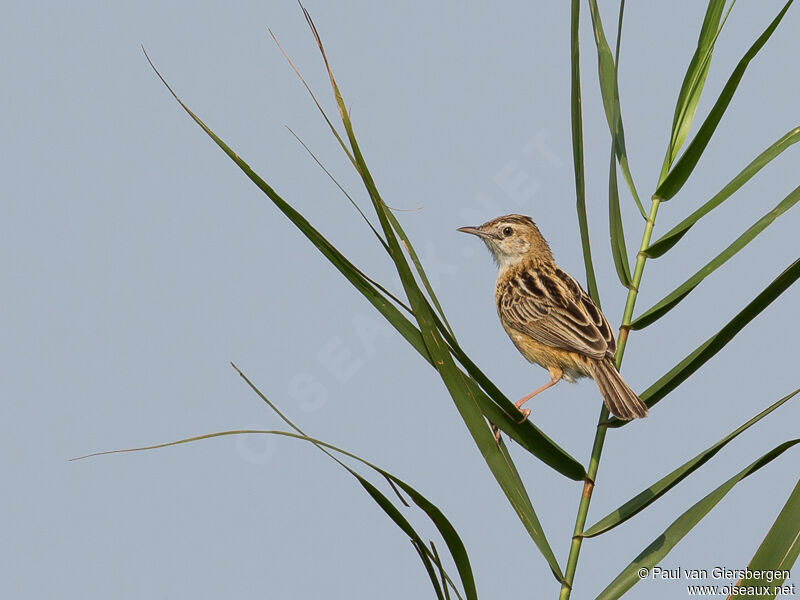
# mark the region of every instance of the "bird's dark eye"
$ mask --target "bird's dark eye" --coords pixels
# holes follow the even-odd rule
[[[502,232],[505,237],[506,237],[510,236],[513,232],[512,228],[508,226],[507,226],[503,228]]]

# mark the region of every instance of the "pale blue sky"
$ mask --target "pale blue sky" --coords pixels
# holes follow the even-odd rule
[[[264,2],[6,3],[0,26],[1,127],[6,151],[0,165],[3,192],[0,245],[5,293],[0,313],[2,528],[0,588],[7,598],[329,598],[398,599],[435,597],[410,543],[351,478],[314,449],[286,439],[220,439],[153,452],[66,462],[76,455],[235,428],[278,428],[281,424],[227,365],[232,359],[282,408],[312,434],[362,455],[411,483],[444,511],[465,540],[482,598],[554,598],[558,586],[486,468],[437,375],[381,323],[377,314],[182,112],[146,64],[140,43],[185,101],[290,202],[368,273],[392,284],[391,266],[347,202],[286,130],[287,124],[311,146],[366,209],[366,197],[305,92],[266,33],[271,27],[325,105],[336,115],[316,46],[294,1]],[[512,211],[533,215],[562,266],[584,282],[574,203],[569,115],[569,13],[566,3],[326,2],[308,0],[380,189],[390,206],[423,210],[397,213],[419,250],[462,345],[512,399],[546,382],[546,373],[518,356],[498,322],[491,299],[495,272],[488,253],[455,229]],[[599,518],[796,387],[799,289],[789,290],[701,371],[654,408],[649,419],[609,434],[588,521]],[[703,17],[704,3],[628,3],[620,69],[621,91],[631,168],[644,197],[652,193],[667,141],[674,102]],[[659,213],[657,236],[715,193],[758,153],[798,123],[798,13],[794,6],[747,74],[693,178]],[[788,212],[660,322],[631,337],[622,373],[641,391],[718,329],[798,256],[799,212]],[[794,401],[760,423],[637,519],[584,545],[573,598],[592,598],[684,509],[777,443],[797,436],[800,408]],[[666,567],[739,568],[746,564],[796,482],[798,455],[790,452],[742,483],[661,564]],[[655,303],[781,200],[798,183],[797,150],[793,147],[692,232],[668,255],[647,265],[637,313]],[[624,300],[608,248],[606,195],[609,141],[596,83],[596,56],[584,2],[582,50],[589,215],[604,311],[618,325]],[[591,381],[558,387],[532,402],[533,421],[582,462],[587,460],[600,399]],[[512,451],[555,553],[565,561],[580,489],[514,446]],[[704,117],[734,66],[782,5],[773,1],[737,3],[719,41],[699,112]],[[684,598],[683,583],[644,582],[629,598]],[[638,247],[642,222],[621,184],[629,248]],[[607,33],[613,39],[617,3],[601,2]]]

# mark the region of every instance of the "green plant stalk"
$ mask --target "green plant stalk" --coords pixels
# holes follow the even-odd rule
[[[609,410],[603,405],[601,409],[583,489],[577,515],[564,576],[565,580],[560,591],[559,600],[566,600],[570,597],[583,537],[584,530],[606,434],[608,429],[606,423],[609,417]],[[644,230],[640,250],[637,255],[636,262],[623,315],[615,357],[615,363],[618,369],[622,362],[639,287],[647,258],[644,252],[649,245],[660,201],[658,197],[654,195]]]

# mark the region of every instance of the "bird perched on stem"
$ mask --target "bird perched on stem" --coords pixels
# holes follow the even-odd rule
[[[526,359],[548,369],[551,380],[514,403],[526,419],[531,412],[521,406],[534,396],[564,379],[571,382],[581,377],[590,377],[596,381],[608,409],[617,418],[625,420],[647,416],[647,407],[623,380],[613,362],[616,345],[615,337],[605,317],[589,296],[572,277],[556,265],[550,247],[530,217],[513,214],[493,219],[478,227],[461,227],[459,231],[478,236],[485,242],[499,268],[495,291],[495,300],[501,323],[517,348]]]

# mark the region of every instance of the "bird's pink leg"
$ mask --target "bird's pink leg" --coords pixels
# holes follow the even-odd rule
[[[553,386],[561,380],[564,370],[557,368],[548,369],[551,379],[549,382],[541,386],[515,403],[516,408],[520,411],[523,417],[519,422],[521,423],[525,421],[531,413],[530,409],[525,409],[521,408],[523,404],[539,393]],[[501,431],[495,425],[491,425],[497,442],[498,440],[499,443]]]
[[[525,396],[516,402],[515,405],[523,415],[522,421],[528,418],[531,412],[530,409],[521,409],[522,405],[539,393],[557,384],[561,379],[563,372],[561,369],[555,370],[549,369],[551,380],[547,383],[541,386],[529,394]]]

